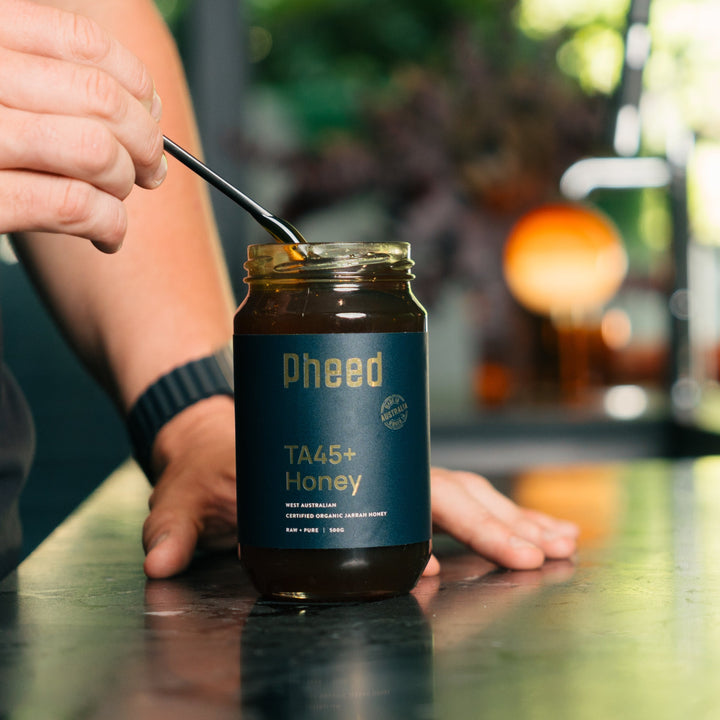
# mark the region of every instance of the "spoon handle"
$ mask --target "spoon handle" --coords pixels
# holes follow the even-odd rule
[[[168,138],[163,135],[163,143],[165,151],[171,155],[214,187],[241,206],[245,210],[278,241],[290,244],[306,244],[305,240],[299,231],[286,221],[273,215],[224,179],[191,154]]]

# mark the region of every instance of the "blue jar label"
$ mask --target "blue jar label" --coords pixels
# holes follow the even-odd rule
[[[314,549],[393,546],[426,541],[430,538],[429,431],[427,388],[427,342],[425,333],[351,333],[343,334],[234,335],[234,344],[239,544],[282,549]]]

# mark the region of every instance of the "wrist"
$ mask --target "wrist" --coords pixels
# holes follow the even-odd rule
[[[148,387],[138,399],[127,415],[127,427],[133,447],[133,454],[149,478],[152,476],[151,463],[157,438],[162,430],[179,416],[186,414],[187,410],[216,396],[225,396],[226,400],[232,398],[232,359],[229,346],[214,354],[192,361],[176,368],[162,376]]]
[[[223,447],[228,444],[234,449],[234,400],[229,396],[216,395],[202,400],[188,407],[176,415],[159,430],[154,442],[148,464],[147,474],[153,484],[172,462],[187,464],[192,460],[182,457],[188,453],[199,454],[204,448],[217,447],[218,441]]]

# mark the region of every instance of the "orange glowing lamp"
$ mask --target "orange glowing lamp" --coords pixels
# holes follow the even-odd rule
[[[518,302],[531,311],[555,318],[583,317],[599,309],[615,295],[624,279],[627,269],[627,257],[620,235],[614,224],[603,213],[585,206],[573,204],[551,204],[536,208],[523,216],[512,229],[505,247],[503,263],[505,278],[511,292]]]

